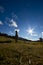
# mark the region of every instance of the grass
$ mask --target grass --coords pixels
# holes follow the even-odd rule
[[[15,40],[13,39],[3,37],[1,38],[0,36],[0,41],[4,41],[11,40],[13,42],[9,43],[2,43],[4,44],[0,43],[0,65],[43,65],[43,43],[41,42],[29,42],[27,43],[23,41],[18,41],[18,43],[15,43]]]

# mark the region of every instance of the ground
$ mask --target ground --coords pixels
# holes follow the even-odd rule
[[[16,44],[14,39],[6,38],[8,37],[4,38],[6,37],[0,37],[1,42],[2,41],[7,41],[5,40],[9,41],[7,40],[13,41],[9,43],[0,43],[0,65],[43,65],[43,42],[32,42],[18,41]]]

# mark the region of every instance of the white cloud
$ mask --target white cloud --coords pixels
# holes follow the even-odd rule
[[[0,6],[0,12],[3,13],[4,13],[4,7]]]
[[[3,25],[2,21],[0,21],[0,25]]]
[[[19,32],[21,30],[19,29],[15,29],[15,31]]]
[[[11,24],[9,24],[9,26],[18,27],[17,23],[12,19],[11,18],[11,22],[10,20]]]
[[[9,34],[13,35],[15,34],[11,31],[9,31]]]
[[[34,28],[29,28],[27,31],[29,35],[34,36],[38,36],[38,34],[36,34],[36,31],[35,33]]]
[[[34,33],[30,36],[38,36],[38,34]]]
[[[19,34],[20,29],[19,31],[19,29],[15,29],[12,33],[12,31],[9,31],[10,36],[11,35],[16,35],[14,34],[16,30]]]
[[[17,29],[18,26],[16,22],[13,18],[11,19],[7,17],[5,19],[5,23],[10,26],[12,27],[16,27]]]
[[[36,41],[40,39],[37,38],[32,38],[29,40]]]
[[[43,37],[43,33],[42,31],[42,35]]]

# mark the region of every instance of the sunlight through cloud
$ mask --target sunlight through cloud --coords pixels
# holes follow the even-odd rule
[[[38,34],[36,34],[36,31],[35,33],[34,28],[29,28],[27,31],[29,35],[34,36],[38,36]]]
[[[26,31],[31,35],[34,33],[34,29],[32,28],[30,28]]]

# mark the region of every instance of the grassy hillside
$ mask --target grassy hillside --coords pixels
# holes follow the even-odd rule
[[[3,41],[6,43],[1,44],[3,43],[0,43],[0,65],[43,65],[43,43],[41,42],[28,42],[28,43],[24,41],[18,41],[18,43],[15,43],[15,40],[13,39],[2,36],[2,38],[0,35],[0,41]],[[12,41],[8,43],[6,42],[5,41],[10,41],[8,40]]]

